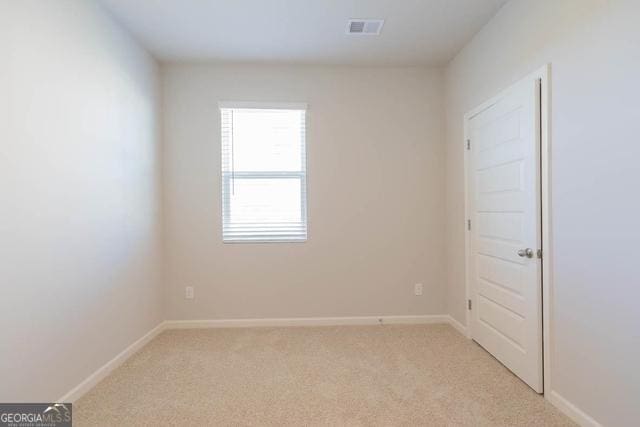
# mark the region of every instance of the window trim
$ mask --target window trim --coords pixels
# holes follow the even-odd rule
[[[308,103],[284,102],[265,102],[243,101],[222,101],[218,103],[219,109],[272,109],[295,110],[301,110],[308,111]]]
[[[223,244],[251,244],[255,243],[259,244],[270,243],[304,243],[308,241],[310,228],[308,210],[308,163],[307,154],[308,104],[296,102],[265,102],[243,101],[222,101],[218,103],[219,112],[223,109],[259,109],[272,110],[276,109],[289,110],[298,110],[304,112],[304,142],[302,148],[302,165],[304,169],[300,171],[239,172],[234,172],[235,176],[239,174],[247,174],[246,178],[270,178],[299,179],[301,184],[300,188],[301,194],[301,215],[303,216],[306,227],[305,237],[300,239],[267,239],[244,240],[239,239],[225,240],[224,235],[224,223],[225,209],[229,209],[231,203],[223,198],[221,201],[222,208],[220,221],[221,229],[221,239]],[[220,171],[222,196],[228,196],[229,192],[223,190],[225,186],[229,186],[230,172],[223,171],[221,163]],[[222,149],[222,136],[219,147]],[[220,121],[220,129],[222,129],[222,122]]]

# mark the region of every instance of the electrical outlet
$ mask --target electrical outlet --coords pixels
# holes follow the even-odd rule
[[[192,286],[189,286],[185,287],[185,299],[194,299],[194,289]]]
[[[421,296],[423,293],[423,285],[419,283],[414,285],[414,294],[417,296]]]

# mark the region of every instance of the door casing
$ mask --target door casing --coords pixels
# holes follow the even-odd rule
[[[553,283],[551,209],[551,154],[550,109],[551,83],[550,78],[551,66],[548,64],[519,80],[519,83],[526,80],[534,81],[539,79],[541,88],[540,99],[540,156],[542,239],[542,296],[543,374],[543,388],[546,392],[551,390],[551,359],[553,339],[552,334],[552,287]],[[470,311],[466,303],[471,297],[471,287],[470,266],[471,260],[470,233],[465,222],[470,218],[471,195],[469,189],[469,163],[466,145],[469,137],[468,124],[471,118],[495,104],[512,87],[508,87],[499,93],[468,112],[464,116],[464,139],[462,143],[464,151],[465,226],[465,281],[466,299],[465,303],[466,331],[467,338],[471,339],[470,316]]]

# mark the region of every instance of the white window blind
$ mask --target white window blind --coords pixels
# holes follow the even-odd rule
[[[305,123],[306,107],[302,105],[282,105],[238,104],[221,103],[222,177],[222,204],[223,242],[278,242],[305,241],[307,237]]]

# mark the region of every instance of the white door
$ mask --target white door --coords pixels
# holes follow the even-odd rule
[[[469,248],[470,322],[472,338],[536,391],[542,394],[542,270],[541,247],[540,146],[540,81],[536,78],[527,78],[509,89],[467,117],[467,157],[469,233]]]

